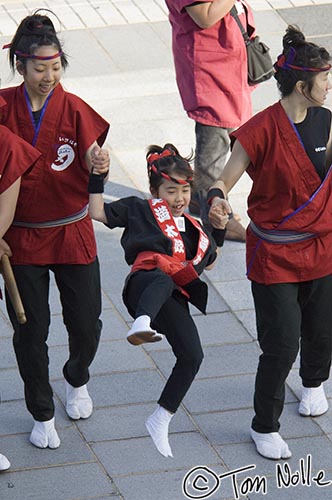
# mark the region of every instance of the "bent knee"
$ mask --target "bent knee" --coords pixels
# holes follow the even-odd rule
[[[204,355],[202,350],[198,350],[200,351],[191,352],[188,356],[187,355],[183,361],[186,365],[191,367],[192,370],[196,373],[197,373],[201,365],[204,358]]]

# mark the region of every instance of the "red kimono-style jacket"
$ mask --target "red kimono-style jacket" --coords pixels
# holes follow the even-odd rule
[[[56,225],[59,220],[75,218],[78,213],[83,213],[88,203],[87,187],[89,174],[84,157],[86,152],[96,139],[100,147],[105,141],[109,126],[107,122],[79,97],[67,92],[58,84],[54,90],[42,115],[40,129],[36,132],[23,85],[0,90],[0,94],[7,105],[1,111],[0,122],[34,146],[42,154],[31,171],[22,177],[14,224],[6,234],[6,240],[13,251],[12,264],[36,265],[59,264],[89,264],[96,258],[96,246],[92,223],[88,215],[72,223]],[[25,227],[24,224],[40,224],[50,222],[55,227]]]
[[[233,134],[248,154],[251,161],[247,169],[253,183],[248,199],[248,215],[255,225],[264,230],[272,230],[271,234],[278,231],[296,235],[305,233],[313,235],[303,241],[284,243],[267,241],[257,236],[249,226],[247,230],[247,274],[249,279],[264,284],[307,281],[332,274],[332,175],[331,168],[322,182],[297,135],[293,126],[279,102],[256,115]]]

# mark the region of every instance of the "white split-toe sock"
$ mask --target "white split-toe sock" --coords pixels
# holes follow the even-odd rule
[[[157,449],[163,456],[168,457],[173,457],[168,438],[168,429],[170,421],[173,415],[161,406],[159,404],[157,408],[153,414],[149,416],[145,423],[147,429]]]
[[[86,384],[80,387],[74,387],[65,380],[66,392],[66,412],[69,417],[74,420],[82,419],[86,419],[91,416],[93,409],[93,403],[91,398],[88,392]]]
[[[251,437],[255,444],[258,453],[266,458],[273,459],[277,460],[290,458],[292,454],[286,442],[282,438],[278,432],[268,433],[259,433],[250,428]]]
[[[10,468],[10,464],[11,465],[9,461],[4,455],[0,454],[0,471],[4,471]]]
[[[54,425],[55,421],[54,416],[51,420],[45,421],[38,421],[34,420],[34,426],[31,433],[30,438],[30,442],[35,446],[39,448],[46,448],[57,449],[60,445],[60,440]]]
[[[150,325],[151,321],[150,317],[146,315],[142,315],[135,319],[130,330],[127,335],[127,341],[133,345],[139,345],[143,343],[162,341],[163,336],[156,331],[152,329]]]
[[[302,389],[302,398],[299,405],[298,412],[303,416],[313,416],[311,417],[319,416],[327,412],[329,406],[327,399],[325,395],[323,384],[318,387],[310,387],[312,388],[304,387]]]

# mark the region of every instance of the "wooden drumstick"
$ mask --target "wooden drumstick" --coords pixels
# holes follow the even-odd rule
[[[2,271],[4,282],[9,296],[11,301],[19,323],[23,324],[27,322],[24,309],[21,299],[13,272],[8,255],[4,254],[1,259]]]

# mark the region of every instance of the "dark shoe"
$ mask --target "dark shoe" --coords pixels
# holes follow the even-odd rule
[[[227,224],[226,228],[226,232],[225,239],[230,241],[245,242],[246,240],[246,231],[244,227],[233,217],[232,217]]]

